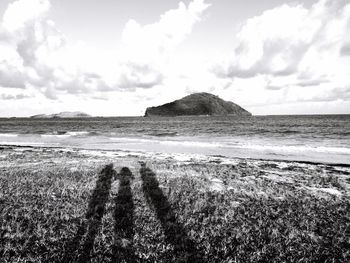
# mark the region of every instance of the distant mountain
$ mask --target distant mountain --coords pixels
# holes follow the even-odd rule
[[[29,118],[80,118],[91,117],[91,116],[85,113],[81,112],[59,112],[61,113],[53,114],[41,114],[32,116]]]
[[[183,98],[160,106],[147,108],[145,113],[145,117],[154,116],[177,116],[200,115],[212,115],[221,116],[219,115],[251,116],[251,113],[247,111],[238,105],[232,102],[224,100],[212,94],[202,92],[204,93],[198,93],[192,94]]]

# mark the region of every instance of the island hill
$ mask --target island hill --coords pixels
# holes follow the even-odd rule
[[[204,93],[197,93],[189,95],[183,98],[160,106],[147,108],[145,113],[145,117],[158,116],[191,116],[206,115],[225,116],[229,115],[236,116],[251,116],[252,114],[238,105],[230,101],[226,101],[212,94],[202,92]]]
[[[86,118],[91,117],[91,116],[85,113],[81,112],[59,112],[61,113],[51,114],[41,114],[32,116],[29,118]]]

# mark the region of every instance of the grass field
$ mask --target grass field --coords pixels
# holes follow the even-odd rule
[[[321,165],[245,160],[237,160],[231,164],[215,162],[179,162],[170,159],[166,160],[143,159],[141,163],[138,156],[121,157],[88,155],[72,151],[34,150],[30,149],[16,151],[10,148],[2,148],[0,162],[0,262],[229,262],[350,262],[350,174],[348,168]]]

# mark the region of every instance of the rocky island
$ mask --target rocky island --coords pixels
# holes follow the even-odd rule
[[[32,116],[29,118],[82,118],[91,117],[91,116],[85,113],[81,112],[59,112],[61,113],[51,114],[41,114]]]
[[[145,117],[156,116],[180,116],[203,115],[207,115],[224,116],[228,115],[241,116],[251,116],[252,114],[238,105],[230,101],[226,101],[212,94],[203,92],[201,93],[195,93],[187,96],[183,98],[160,106],[147,108],[145,113]]]

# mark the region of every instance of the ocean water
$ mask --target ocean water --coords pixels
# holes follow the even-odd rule
[[[130,117],[72,119],[0,119],[0,144],[5,145],[38,146],[73,148],[101,150],[121,150],[142,152],[196,154],[214,156],[281,160],[304,161],[327,163],[350,164],[350,115],[320,115],[318,116],[257,116],[241,118],[237,117],[185,117],[167,118],[163,117],[155,118]]]

